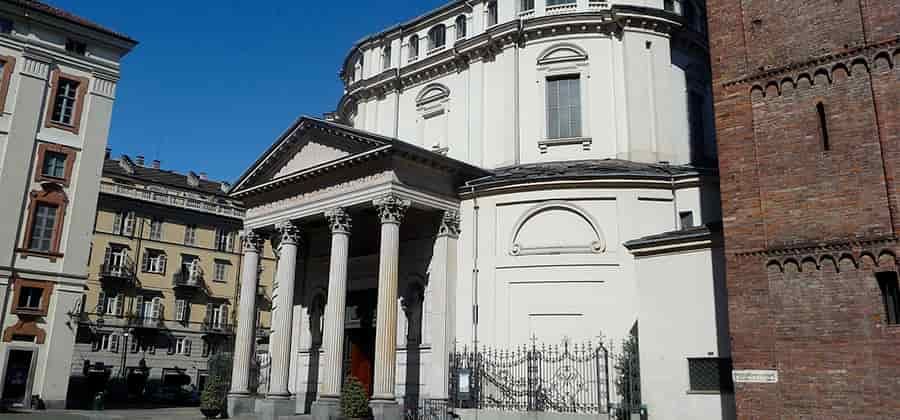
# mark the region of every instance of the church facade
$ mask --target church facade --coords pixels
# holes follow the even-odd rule
[[[243,174],[230,193],[247,207],[234,369],[229,405],[232,415],[253,410],[267,418],[306,412],[324,420],[339,415],[338,400],[345,377],[355,376],[369,393],[375,419],[396,419],[423,400],[456,401],[465,387],[453,355],[483,348],[507,351],[536,342],[609,354],[603,366],[609,373],[567,384],[570,394],[542,388],[557,403],[522,410],[576,411],[561,409],[587,381],[594,384],[593,412],[609,413],[623,392],[612,375],[626,339],[639,344],[640,396],[634,410],[643,409],[656,418],[730,418],[734,410],[727,377],[730,371],[719,202],[703,4],[690,1],[499,1],[455,2],[359,41],[349,52],[340,73],[346,88],[337,110],[325,119],[299,117]],[[266,241],[278,251],[270,341],[271,371],[265,398],[250,397],[255,293],[260,249]],[[478,366],[462,375],[484,375]]]

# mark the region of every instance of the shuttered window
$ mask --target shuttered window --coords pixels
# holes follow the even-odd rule
[[[581,137],[581,102],[580,75],[566,75],[547,79],[547,138],[552,139]]]
[[[31,235],[29,242],[29,249],[38,251],[49,252],[52,247],[53,234],[55,226],[58,207],[54,205],[42,204],[36,204]]]

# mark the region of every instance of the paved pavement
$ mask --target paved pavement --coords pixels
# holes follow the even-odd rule
[[[48,410],[8,413],[0,413],[0,420],[120,420],[150,420],[155,419],[178,420],[199,420],[204,418],[197,407],[179,408],[140,409],[95,411],[79,410]]]

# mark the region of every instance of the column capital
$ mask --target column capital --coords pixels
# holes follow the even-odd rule
[[[325,216],[329,224],[332,233],[337,233],[350,234],[352,223],[351,217],[345,209],[340,207],[325,211]]]
[[[246,253],[250,252],[257,253],[261,253],[263,247],[264,237],[252,230],[251,231],[242,232],[243,240],[243,252]]]
[[[375,206],[380,218],[382,224],[400,224],[407,210],[410,206],[412,202],[400,198],[393,194],[388,194],[386,196],[373,200],[372,204]]]
[[[443,215],[441,221],[438,236],[447,236],[458,239],[460,231],[460,216],[457,210],[446,210]]]
[[[297,245],[300,240],[300,228],[294,223],[290,221],[286,221],[284,222],[278,223],[275,227],[281,236],[280,239],[280,245],[288,244]]]

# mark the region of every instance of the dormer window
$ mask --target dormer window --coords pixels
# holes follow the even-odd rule
[[[419,52],[419,37],[416,35],[412,35],[409,39],[409,61],[413,61],[417,59]]]
[[[86,53],[86,43],[71,39],[67,39],[65,46],[66,51],[75,54],[84,56]]]
[[[432,28],[429,32],[429,51],[442,48],[445,46],[446,40],[446,28],[443,24],[439,24]]]

